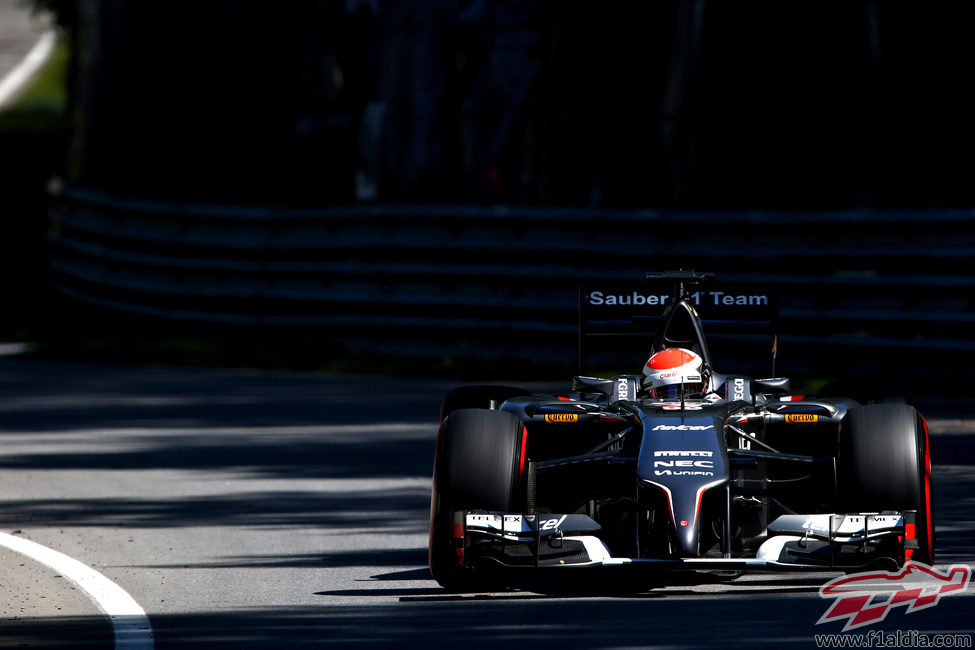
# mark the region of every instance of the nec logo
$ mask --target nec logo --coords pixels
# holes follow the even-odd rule
[[[672,460],[668,461],[656,460],[653,465],[655,467],[695,467],[709,469],[713,469],[713,461],[707,460],[698,460],[694,461],[690,460]]]

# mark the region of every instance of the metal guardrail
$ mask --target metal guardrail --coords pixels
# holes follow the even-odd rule
[[[782,341],[800,353],[812,371],[824,365],[817,351],[855,348],[875,351],[878,360],[897,351],[975,356],[975,210],[852,212],[678,212],[459,206],[357,206],[320,209],[281,209],[177,204],[126,199],[70,187],[57,196],[51,211],[51,263],[54,285],[68,297],[114,311],[197,323],[299,329],[380,353],[406,347],[420,354],[460,354],[563,359],[574,351],[577,313],[577,285],[582,281],[631,280],[647,269],[699,268],[718,271],[719,279],[779,293]]]

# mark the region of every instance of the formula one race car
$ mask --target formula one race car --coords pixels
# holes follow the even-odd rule
[[[714,315],[732,314],[725,322],[749,323],[748,310],[770,310],[769,297],[697,289],[714,276],[690,272],[648,274],[648,282],[630,291],[582,290],[582,327],[655,321],[651,357],[641,375],[577,376],[564,394],[536,395],[506,386],[469,386],[452,391],[443,402],[435,457],[428,561],[434,578],[449,591],[475,591],[554,582],[580,583],[598,575],[638,591],[687,571],[733,576],[751,570],[776,571],[894,569],[911,560],[934,564],[931,469],[926,422],[913,407],[903,403],[862,404],[849,398],[793,396],[788,378],[757,379],[714,371],[703,326],[721,322],[701,319],[695,306]],[[648,288],[661,281],[674,284],[667,296]]]

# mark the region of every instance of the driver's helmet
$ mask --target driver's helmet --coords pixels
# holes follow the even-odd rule
[[[703,360],[698,354],[683,348],[668,348],[652,355],[643,368],[643,387],[652,399],[669,400],[680,400],[682,387],[685,397],[705,394],[708,383],[707,371]]]

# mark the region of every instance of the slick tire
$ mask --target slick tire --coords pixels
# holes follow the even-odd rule
[[[909,558],[932,565],[935,560],[935,540],[930,455],[928,433],[925,421],[913,407],[901,404],[873,404],[851,409],[843,422],[840,438],[839,485],[840,506],[848,512],[879,512],[885,510],[917,510],[915,533],[919,547]]]
[[[463,564],[462,548],[457,547],[454,526],[463,524],[452,519],[455,512],[469,510],[521,512],[523,507],[526,462],[524,458],[526,430],[521,421],[511,413],[484,409],[461,409],[451,413],[442,424],[439,432],[435,456],[429,547],[429,566],[434,579],[446,589],[457,592],[490,590],[500,586],[489,575]]]
[[[521,388],[499,385],[471,385],[457,388],[449,392],[442,403],[440,416],[441,422],[453,411],[464,409],[490,409],[497,410],[503,402],[513,397],[527,395],[531,393]]]

